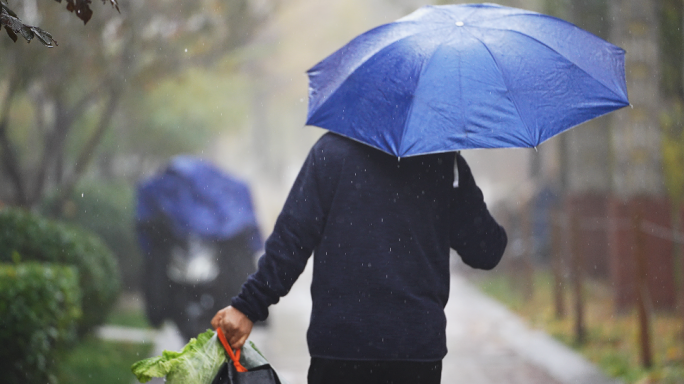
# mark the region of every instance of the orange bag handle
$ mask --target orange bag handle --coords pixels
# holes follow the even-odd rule
[[[219,339],[229,356],[238,372],[247,372],[248,370],[243,366],[239,362],[241,350],[238,348],[234,354],[233,351],[230,345],[229,345],[221,328],[219,327],[216,331]]]

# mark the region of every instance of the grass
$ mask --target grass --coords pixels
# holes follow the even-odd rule
[[[120,296],[115,306],[109,315],[106,321],[106,325],[114,325],[118,326],[148,329],[151,327],[146,317],[143,302],[144,299],[139,294],[128,292],[124,292]]]
[[[147,319],[143,310],[137,309],[122,309],[118,310],[115,310],[111,312],[107,319],[106,324],[111,325],[115,325],[124,327],[128,327],[148,329],[151,327]]]
[[[84,384],[88,383],[107,384],[124,383],[129,384],[135,382],[135,376],[131,373],[130,368],[133,363],[149,356],[152,349],[152,344],[138,344],[106,341],[91,337],[85,340],[76,347],[63,356],[57,376],[60,384]]]
[[[652,347],[654,360],[654,366],[650,369],[641,368],[638,342],[639,338],[636,313],[617,315],[613,309],[611,291],[605,283],[594,281],[587,281],[584,286],[585,308],[586,341],[580,344],[575,341],[574,328],[573,298],[567,286],[564,296],[565,300],[566,316],[560,319],[556,317],[553,299],[553,280],[550,273],[543,271],[536,271],[534,277],[534,293],[531,300],[524,300],[519,284],[512,280],[509,275],[504,272],[472,275],[475,283],[487,294],[500,301],[522,317],[533,327],[542,329],[560,341],[571,347],[599,366],[608,375],[622,380],[626,383],[651,384],[667,384],[684,383],[684,338],[682,334],[683,318],[671,313],[654,313],[651,318]]]
[[[60,384],[84,384],[88,383],[107,384],[123,383],[130,384],[136,382],[135,377],[130,370],[131,365],[135,362],[150,356],[153,347],[152,343],[134,343],[107,341],[91,336],[84,340],[74,348],[66,352],[61,359],[57,376]],[[143,308],[130,298],[123,295],[106,320],[106,324],[127,327],[147,329],[151,328],[147,320]]]

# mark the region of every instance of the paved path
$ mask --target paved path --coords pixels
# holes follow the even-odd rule
[[[542,332],[530,329],[520,319],[497,302],[481,293],[458,275],[452,275],[450,300],[446,308],[448,321],[447,332],[447,340],[449,352],[444,361],[443,383],[493,384],[498,383],[523,384],[615,384],[619,382],[608,379],[592,364],[569,348]]]
[[[451,279],[451,295],[446,311],[448,321],[447,332],[448,353],[443,364],[443,383],[492,384],[618,384],[603,375],[596,367],[579,355],[542,332],[530,329],[515,315],[493,300],[481,293],[456,273]],[[308,290],[310,283],[310,271],[308,267],[288,296],[271,309],[269,327],[255,327],[251,337],[285,379],[291,384],[305,383],[309,359],[305,338],[311,304]],[[109,328],[100,331],[102,336],[110,338],[154,339],[156,343],[153,355],[159,355],[163,349],[180,350],[184,343],[171,323],[167,323],[162,329],[154,334],[132,330]],[[161,384],[163,379],[150,383]]]

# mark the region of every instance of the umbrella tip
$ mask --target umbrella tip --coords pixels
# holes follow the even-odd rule
[[[539,147],[535,146],[534,147],[535,152],[538,152],[538,148]]]

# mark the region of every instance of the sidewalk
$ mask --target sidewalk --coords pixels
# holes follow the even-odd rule
[[[620,382],[608,378],[582,356],[542,332],[528,328],[520,319],[497,302],[481,293],[457,273],[452,275],[450,299],[445,311],[448,319],[447,332],[448,353],[443,362],[442,383],[495,384],[619,384]],[[309,293],[310,279],[310,268],[308,267],[287,296],[272,308],[268,327],[254,327],[251,338],[285,379],[291,384],[305,384],[309,360],[305,337],[311,305]],[[120,339],[125,337],[140,340],[154,338],[155,347],[152,355],[160,355],[163,350],[180,350],[185,344],[172,324],[166,323],[160,331],[137,333],[133,330],[125,330],[108,327],[100,331],[102,337]],[[160,384],[164,381],[159,379],[150,383]]]
[[[447,340],[449,352],[444,361],[443,384],[456,383],[487,384],[501,383],[522,384],[618,384],[619,382],[605,376],[591,363],[571,349],[562,344],[541,331],[529,329],[522,320],[499,303],[480,292],[459,275],[452,275],[450,300],[446,308],[448,322],[447,331]]]

